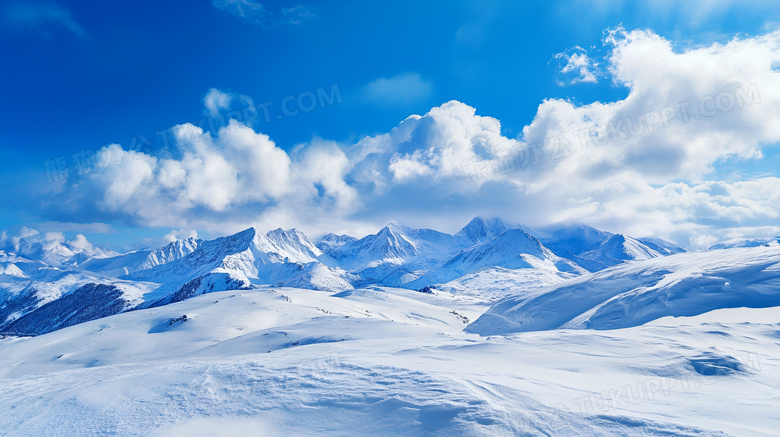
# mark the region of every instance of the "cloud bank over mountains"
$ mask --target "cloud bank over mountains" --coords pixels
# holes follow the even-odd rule
[[[327,229],[362,234],[375,230],[389,219],[451,231],[475,214],[494,215],[533,225],[567,220],[585,222],[600,228],[642,236],[654,234],[693,248],[709,246],[718,240],[746,236],[770,236],[779,234],[780,179],[773,176],[723,178],[717,171],[721,163],[761,160],[765,151],[780,142],[780,72],[780,31],[756,37],[736,38],[729,43],[682,49],[652,31],[615,29],[604,38],[609,52],[605,59],[592,60],[583,52],[576,62],[598,62],[615,85],[628,88],[626,99],[580,105],[560,99],[545,100],[518,139],[503,135],[499,119],[477,114],[478,109],[458,101],[447,102],[422,115],[411,115],[387,133],[363,138],[350,145],[319,139],[285,150],[264,134],[234,120],[214,133],[187,123],[174,128],[176,150],[167,159],[113,145],[107,147],[117,164],[63,183],[54,195],[68,200],[50,211],[54,220],[70,220],[90,210],[91,221],[119,220],[137,226],[189,228],[226,233],[254,225],[262,228],[297,227],[313,234]],[[210,114],[229,105],[229,94],[211,89],[205,103]]]

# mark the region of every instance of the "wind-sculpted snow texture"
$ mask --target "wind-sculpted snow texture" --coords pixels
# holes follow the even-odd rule
[[[461,301],[447,293],[438,295],[388,288],[353,289],[334,294],[301,289],[277,288],[216,292],[163,306],[129,312],[65,328],[39,337],[0,337],[0,429],[4,435],[130,436],[257,435],[489,436],[540,435],[570,436],[593,435],[668,436],[774,435],[780,427],[776,406],[780,369],[779,308],[720,310],[692,318],[660,319],[644,326],[608,331],[566,329],[499,336],[482,336],[462,331],[465,325],[485,311],[485,304]]]

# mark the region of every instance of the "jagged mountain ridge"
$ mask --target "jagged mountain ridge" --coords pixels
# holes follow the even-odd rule
[[[433,271],[410,284],[412,287],[444,283],[486,268],[498,267],[515,270],[544,270],[557,274],[561,274],[561,280],[571,276],[566,274],[582,274],[587,272],[573,262],[557,256],[537,239],[520,229],[509,229],[498,236],[463,250]]]
[[[133,309],[166,304],[208,292],[230,289],[245,289],[264,284],[331,290],[351,289],[349,282],[316,259],[323,254],[299,231],[277,229],[263,236],[251,228],[236,234],[207,241],[191,239],[175,241],[164,247],[153,251],[143,251],[106,258],[95,258],[81,263],[81,270],[63,270],[38,261],[37,268],[24,277],[3,275],[0,285],[0,332],[10,330],[15,334],[33,335],[68,326],[72,324]],[[52,317],[52,311],[68,311],[71,315],[67,317]],[[3,259],[19,262],[28,260],[12,255],[5,254]],[[134,271],[129,274],[123,274],[130,269]],[[95,272],[85,269],[94,268]]]
[[[344,272],[325,265],[318,259],[324,255],[303,233],[294,229],[287,230],[277,229],[264,234],[256,232],[253,227],[233,235],[204,242],[193,252],[179,260],[135,273],[125,278],[165,284],[155,291],[155,297],[162,301],[166,301],[167,296],[178,291],[173,289],[187,285],[194,287],[193,280],[199,280],[193,295],[208,291],[217,285],[211,282],[215,278],[218,284],[233,280],[233,285],[239,288],[248,288],[254,285],[279,285],[287,283],[294,283],[305,288],[341,290],[351,288]]]
[[[667,255],[671,250],[657,250],[658,245],[585,227],[558,229],[563,244],[548,232],[541,238],[531,235],[533,231],[495,219],[477,217],[453,235],[429,229],[415,229],[393,221],[375,233],[359,239],[350,236],[329,234],[312,243],[304,233],[294,229],[274,229],[264,234],[250,228],[232,235],[204,241],[193,238],[175,241],[158,249],[111,256],[97,248],[88,259],[67,261],[65,269],[3,251],[0,290],[0,332],[5,328],[24,329],[35,334],[85,320],[131,309],[163,305],[213,291],[270,286],[287,286],[329,291],[339,291],[372,284],[416,289],[448,283],[450,290],[461,290],[484,282],[490,275],[501,274],[504,288],[517,281],[525,290],[547,285],[628,260]],[[73,312],[72,317],[54,318],[61,322],[47,322],[54,307]],[[558,252],[548,247],[544,242],[558,248]],[[102,291],[106,296],[102,299],[96,298]]]
[[[329,254],[338,248],[346,244],[351,243],[358,240],[357,238],[347,235],[339,235],[332,233],[328,233],[319,238],[315,243],[316,247],[324,253]]]
[[[574,223],[575,224],[558,224],[531,231],[534,235],[538,235],[539,239],[558,256],[571,260],[584,269],[591,272],[595,272],[626,261],[646,259],[659,256],[665,256],[685,252],[682,248],[659,238],[648,237],[639,239],[619,234],[615,234],[599,230],[587,225]]]
[[[176,240],[158,249],[131,252],[127,254],[111,257],[91,258],[78,266],[80,269],[85,270],[102,273],[111,276],[121,276],[130,274],[134,272],[151,268],[180,259],[196,250],[203,241],[193,237],[185,239]]]
[[[414,229],[396,222],[391,222],[376,233],[342,245],[330,252],[330,256],[343,268],[358,278],[353,285],[360,286],[376,284],[404,287],[402,286],[416,279],[444,261],[461,247],[454,236],[430,229]]]

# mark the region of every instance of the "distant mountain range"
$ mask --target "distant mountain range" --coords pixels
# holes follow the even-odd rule
[[[277,229],[264,234],[250,228],[236,234],[207,241],[191,238],[174,241],[162,248],[120,254],[86,245],[79,247],[65,243],[44,245],[21,238],[12,250],[0,251],[0,332],[35,335],[89,320],[131,310],[168,304],[213,291],[273,286],[285,286],[335,292],[371,285],[390,286],[417,290],[429,287],[458,292],[470,287],[500,291],[538,288],[629,261],[645,260],[683,252],[681,248],[660,239],[640,239],[602,231],[583,225],[559,225],[536,229],[510,224],[498,219],[477,217],[454,235],[427,229],[415,229],[393,221],[374,234],[359,238],[343,235],[328,234],[313,242],[300,231]],[[502,278],[491,286],[490,278]]]

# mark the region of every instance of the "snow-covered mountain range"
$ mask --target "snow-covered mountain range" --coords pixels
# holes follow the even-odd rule
[[[335,292],[374,285],[429,291],[436,290],[493,301],[515,292],[534,289],[578,277],[629,261],[645,260],[683,252],[680,248],[659,239],[639,239],[597,230],[583,225],[558,225],[540,229],[532,229],[493,218],[477,217],[453,235],[429,229],[415,229],[393,221],[377,232],[360,238],[344,235],[327,234],[314,241],[296,229],[275,229],[263,234],[251,228],[235,234],[207,241],[191,238],[173,241],[164,247],[121,254],[97,248],[87,242],[42,244],[22,238],[13,246],[0,253],[0,332],[28,335],[39,334],[89,320],[131,310],[168,304],[213,291],[283,286]]]

